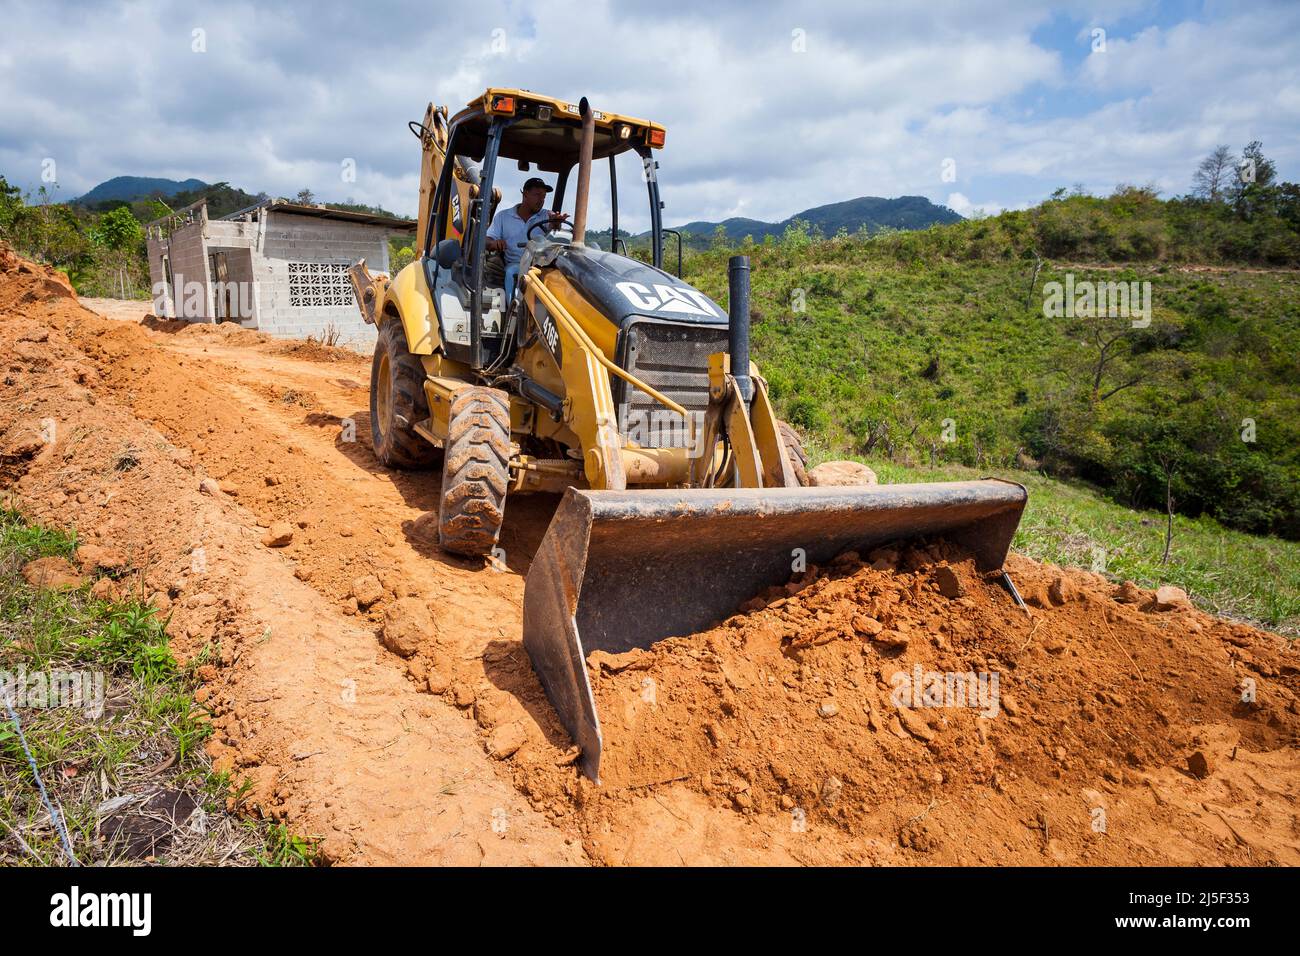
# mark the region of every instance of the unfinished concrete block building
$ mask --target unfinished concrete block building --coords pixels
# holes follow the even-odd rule
[[[151,282],[156,315],[198,322],[235,322],[277,337],[329,340],[359,348],[374,344],[376,329],[362,321],[347,274],[348,266],[363,257],[372,271],[389,271],[389,236],[414,232],[414,221],[270,199],[219,219],[209,219],[204,200],[150,223],[146,229]]]

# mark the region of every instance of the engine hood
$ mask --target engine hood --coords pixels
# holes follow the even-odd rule
[[[582,247],[565,247],[555,258],[554,265],[599,311],[622,328],[634,319],[648,317],[688,324],[728,326],[728,314],[707,296],[671,274],[639,261],[613,253]]]

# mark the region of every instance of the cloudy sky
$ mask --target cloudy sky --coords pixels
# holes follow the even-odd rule
[[[1216,145],[1262,140],[1284,179],[1300,179],[1300,3],[1095,1],[1084,3],[869,2],[721,3],[675,0],[632,3],[570,0],[379,3],[89,3],[66,0],[0,0],[0,175],[29,190],[41,186],[43,169],[57,175],[59,197],[73,197],[113,175],[142,175],[227,181],[250,192],[290,195],[307,186],[323,201],[353,199],[409,214],[416,207],[418,147],[404,123],[421,116],[428,100],[460,107],[488,85],[524,87],[661,122],[669,129],[659,171],[670,224],[740,215],[777,221],[809,206],[865,195],[921,195],[965,213],[1033,205],[1062,185],[1106,193],[1118,183],[1153,183],[1167,195],[1186,192],[1197,160]],[[630,187],[622,187],[624,225],[636,226]],[[346,160],[355,161],[355,181],[345,181]]]

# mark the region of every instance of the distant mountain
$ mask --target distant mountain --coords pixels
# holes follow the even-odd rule
[[[862,197],[807,209],[779,222],[769,222],[735,216],[721,222],[695,221],[676,227],[683,235],[683,245],[694,248],[706,248],[713,239],[716,229],[721,225],[729,242],[738,243],[748,236],[760,243],[768,234],[778,239],[795,220],[801,220],[830,238],[843,228],[852,233],[863,227],[872,233],[885,229],[910,230],[924,229],[936,224],[947,224],[962,221],[963,217],[946,206],[938,205],[921,196],[904,196],[899,198]],[[648,247],[649,232],[631,235],[620,229],[620,236],[631,246]],[[609,248],[610,229],[587,233],[602,248]],[[670,238],[669,249],[674,248]]]
[[[843,228],[853,233],[864,226],[870,233],[885,228],[906,230],[923,229],[935,224],[946,224],[961,221],[962,217],[947,207],[935,204],[922,196],[903,196],[898,198],[862,197],[807,209],[777,223],[737,217],[720,222],[694,221],[679,227],[679,231],[710,239],[719,225],[723,227],[729,240],[739,241],[749,234],[758,242],[769,234],[779,237],[794,220],[801,220],[831,236]]]
[[[168,198],[183,192],[190,192],[204,188],[207,184],[196,178],[179,181],[163,178],[128,176],[118,176],[99,184],[75,201],[79,204],[88,206],[107,201],[123,201],[128,202],[157,195]]]

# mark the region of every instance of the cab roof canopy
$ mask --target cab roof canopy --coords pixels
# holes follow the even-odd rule
[[[489,127],[494,118],[514,119],[502,140],[499,157],[533,163],[542,171],[559,173],[569,169],[578,161],[582,122],[578,105],[524,90],[491,88],[450,120],[458,129],[456,152],[480,161],[484,158]],[[638,147],[662,148],[665,136],[665,127],[642,119],[593,110],[595,119],[593,159],[600,159]]]

